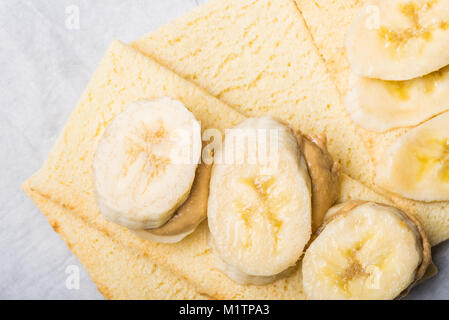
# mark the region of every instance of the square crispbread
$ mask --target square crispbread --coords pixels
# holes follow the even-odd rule
[[[75,215],[71,211],[31,190],[28,185],[24,185],[24,190],[31,198],[47,218],[54,231],[58,233],[81,262],[86,269],[104,297],[108,299],[147,299],[151,300],[164,299],[208,299],[208,296],[199,294],[191,283],[158,266],[145,255],[121,245],[116,241]]]
[[[48,215],[57,216],[56,221],[62,221],[62,215],[72,214],[134,253],[174,273],[174,277],[185,279],[194,286],[196,291],[213,298],[232,299],[303,299],[300,267],[288,277],[266,286],[244,286],[236,284],[215,269],[214,260],[207,242],[207,224],[203,223],[193,234],[177,244],[159,244],[140,239],[127,229],[103,219],[96,205],[92,188],[91,163],[96,146],[107,123],[131,101],[138,99],[167,95],[181,100],[205,126],[223,129],[234,125],[245,118],[242,115],[194,85],[161,66],[138,51],[115,40],[109,49],[50,155],[41,169],[27,181],[24,187],[32,195],[36,195],[64,208],[64,210],[49,209]],[[108,285],[108,297],[122,296],[121,290],[133,290],[130,284],[120,284],[124,280],[112,275],[109,266],[115,268],[114,257],[107,262],[108,255],[98,254],[98,259],[94,260],[89,253],[89,243],[82,243],[80,238],[71,241],[73,249],[76,245],[81,260],[92,268],[93,272],[105,273],[102,282],[117,281]],[[340,200],[361,199],[383,202],[389,202],[344,174]],[[73,227],[73,235],[82,231],[80,225]],[[162,296],[171,295],[161,286]],[[124,269],[131,278],[134,269]],[[121,268],[118,261],[116,270]]]
[[[296,0],[299,9],[303,16],[321,55],[326,63],[329,71],[333,77],[342,97],[346,95],[348,88],[348,82],[351,71],[345,53],[344,43],[347,30],[352,20],[358,12],[370,0]],[[427,203],[403,198],[383,190],[375,185],[373,179],[368,184],[374,189],[383,194],[404,210],[418,216],[422,222],[432,246],[449,238],[449,202],[443,202]],[[382,133],[371,132],[358,127],[358,135],[365,144],[374,164],[378,163],[386,153],[387,149],[399,138],[408,132],[411,128],[401,128]],[[374,173],[368,176],[374,177]]]

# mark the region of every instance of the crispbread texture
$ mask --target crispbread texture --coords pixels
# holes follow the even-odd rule
[[[132,46],[189,80],[195,83],[229,105],[248,116],[270,115],[308,134],[327,134],[330,153],[342,164],[345,173],[362,182],[371,171],[364,168],[370,164],[370,158],[356,133],[356,127],[348,117],[343,116],[345,112],[334,84],[330,78],[302,18],[293,0],[230,0],[228,1],[212,1],[152,33],[134,42]]]
[[[192,284],[162,267],[156,265],[146,255],[125,247],[87,223],[67,209],[31,190],[28,185],[24,185],[24,189],[47,218],[54,231],[58,233],[82,263],[104,297],[108,299],[148,299],[152,300],[161,299],[207,299],[210,298],[197,292]]]
[[[349,64],[345,54],[345,38],[347,29],[355,16],[368,0],[295,0],[299,9],[303,16],[307,26],[320,53],[326,62],[328,70],[335,80],[339,89],[342,92],[347,92],[349,76],[351,72]]]
[[[327,65],[329,72],[333,77],[342,97],[346,95],[351,70],[345,54],[344,42],[346,33],[352,20],[358,12],[370,0],[296,0],[299,9],[302,13],[307,25],[320,52]],[[403,198],[383,190],[375,185],[373,180],[374,174],[370,174],[369,186],[390,199],[403,210],[419,217],[429,237],[430,242],[434,245],[449,238],[449,202],[442,202],[426,203]],[[399,138],[408,132],[412,128],[401,128],[382,133],[371,132],[358,127],[358,135],[365,145],[372,159],[373,164],[378,163],[385,155],[389,147]]]
[[[97,209],[92,185],[91,162],[98,141],[107,123],[131,101],[143,98],[149,99],[158,96],[165,95],[180,99],[206,127],[229,128],[244,119],[242,115],[197,87],[161,66],[138,51],[115,40],[109,49],[72,115],[56,145],[42,168],[25,185],[27,189],[64,207],[65,213],[69,211],[119,243],[141,256],[147,256],[150,260],[191,283],[199,293],[215,298],[228,299],[303,299],[300,266],[288,277],[266,286],[238,285],[216,270],[207,239],[208,235],[207,223],[201,224],[196,231],[178,244],[160,244],[140,239],[127,229],[105,220]],[[344,174],[340,201],[356,198],[387,203],[388,201]],[[97,260],[99,270],[103,267],[103,272],[108,273],[105,262]],[[113,292],[121,287],[119,283],[110,285],[109,289]],[[170,295],[165,292],[160,295]]]

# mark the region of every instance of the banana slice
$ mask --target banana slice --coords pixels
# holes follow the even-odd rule
[[[430,246],[421,227],[414,218],[408,216],[397,208],[370,202],[355,201],[343,204],[331,209],[315,240],[311,243],[304,256],[302,266],[304,293],[308,299],[393,299],[405,295],[412,286],[423,277],[431,261]]]
[[[185,108],[181,102],[166,97],[151,101],[140,101],[131,103],[126,110],[117,116],[108,127],[98,145],[93,163],[93,174],[98,206],[105,218],[131,229],[143,229],[156,228],[167,222],[176,210],[188,197],[195,176],[195,172],[201,155],[201,130],[200,125],[191,112]]]
[[[208,206],[208,221],[210,232],[210,241],[214,254],[224,263],[218,263],[216,267],[238,283],[264,284],[273,281],[286,274],[286,270],[296,265],[311,234],[311,184],[304,158],[299,148],[294,134],[289,128],[270,118],[250,118],[227,132],[223,146],[216,154],[212,173]],[[268,136],[269,155],[264,161],[262,157],[253,157],[265,148],[261,147]]]
[[[410,199],[429,202],[434,201],[449,201],[449,111],[436,117],[413,129],[396,141],[388,150],[385,156],[376,167],[376,176],[375,183],[389,191]]]
[[[350,80],[350,89],[346,97],[345,105],[354,122],[365,129],[378,132],[383,132],[391,129],[417,125],[434,116],[449,109],[449,66],[425,76],[411,80],[405,81],[386,81],[361,77],[355,75],[351,75]]]
[[[199,224],[207,217],[207,201],[209,190],[209,185],[212,166],[201,163],[198,167],[191,191],[188,198],[177,210],[173,217],[165,224],[159,228],[143,230],[135,230],[134,233],[144,239],[160,243],[175,243],[182,240],[194,231]]]
[[[449,65],[449,4],[447,0],[372,0],[365,5],[353,21],[348,31],[346,41],[346,53],[352,69],[357,75],[376,79],[402,81],[420,77]]]

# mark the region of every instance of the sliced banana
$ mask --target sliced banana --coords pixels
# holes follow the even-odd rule
[[[346,41],[346,53],[352,69],[357,75],[376,79],[402,81],[420,77],[449,65],[449,0],[372,0],[365,5],[353,21],[348,31]]]
[[[223,146],[216,154],[212,173],[208,206],[208,221],[213,252],[222,262],[216,266],[232,279],[241,283],[264,284],[284,275],[286,270],[294,266],[300,257],[311,235],[311,184],[304,158],[299,148],[294,134],[289,128],[270,118],[251,118],[227,132]],[[269,136],[270,156],[263,162],[260,157],[254,162],[251,157],[262,149],[252,147],[267,139],[260,139],[259,133]],[[232,159],[243,159],[243,161],[229,161]],[[257,136],[257,141],[249,138]]]
[[[376,176],[375,183],[389,191],[410,199],[430,202],[433,201],[449,201],[449,112],[446,112],[409,131],[409,132],[397,140],[388,150],[384,157],[376,167]]]
[[[201,222],[207,218],[207,202],[209,190],[209,185],[212,166],[203,163],[198,166],[197,172],[188,199],[179,207],[174,215],[169,221],[159,228],[142,230],[135,230],[134,233],[144,239],[160,243],[175,243],[180,241],[192,233]]]
[[[449,66],[440,70],[416,79],[405,81],[386,81],[361,77],[352,74],[350,78],[350,88],[346,98],[345,104],[348,111],[354,122],[365,129],[378,132],[383,132],[395,128],[412,126],[417,125],[434,116],[449,109]]]
[[[393,299],[405,295],[411,286],[423,277],[431,261],[430,246],[422,229],[415,219],[408,216],[398,209],[388,206],[370,202],[349,202],[331,209],[322,228],[305,253],[302,264],[303,282],[304,293],[308,299]]]
[[[110,123],[98,145],[93,163],[93,174],[98,206],[101,212],[107,219],[131,229],[143,229],[156,228],[167,222],[179,206],[187,199],[194,180],[196,170],[201,154],[201,130],[200,125],[191,112],[179,101],[165,97],[155,100],[133,102]]]

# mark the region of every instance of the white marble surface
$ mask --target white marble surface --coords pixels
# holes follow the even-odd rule
[[[20,184],[40,167],[106,49],[111,39],[115,38],[128,42],[164,24],[195,7],[205,0],[36,0],[32,1],[18,0],[0,0],[0,127],[1,165],[5,170],[0,181],[0,299],[102,299],[86,272],[64,243],[48,224],[45,218],[20,189]],[[435,248],[435,262],[441,268],[438,276],[417,287],[409,297],[415,299],[449,299],[449,243]],[[78,266],[80,271],[80,288],[69,290],[66,286],[66,269],[71,266]],[[79,28],[76,28],[76,20],[69,18],[79,10]]]

